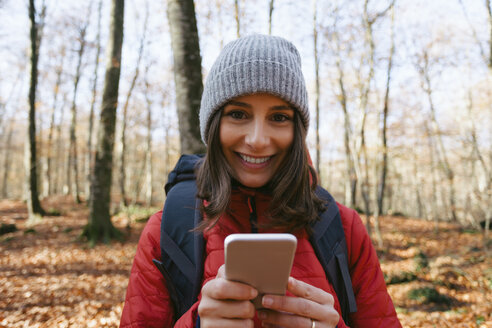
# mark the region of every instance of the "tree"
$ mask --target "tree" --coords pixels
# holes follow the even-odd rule
[[[338,74],[337,79],[339,90],[337,97],[343,112],[344,120],[344,144],[346,168],[346,172],[345,203],[350,207],[356,206],[357,184],[358,177],[355,168],[355,161],[353,155],[351,144],[352,136],[352,127],[349,110],[348,109],[348,101],[345,83],[345,75],[342,63],[341,54],[341,46],[338,34],[335,30],[334,35],[336,46],[336,66]]]
[[[269,25],[268,32],[270,36],[272,32],[272,19],[274,8],[274,0],[270,0],[269,7]]]
[[[240,30],[240,11],[239,0],[235,0],[235,12],[236,30],[236,34],[237,38],[240,38],[241,35]]]
[[[421,78],[421,86],[427,97],[430,110],[430,119],[436,139],[437,139],[438,155],[439,162],[443,172],[448,181],[450,190],[449,193],[449,201],[451,217],[454,222],[458,220],[456,212],[456,201],[454,179],[455,174],[449,162],[447,152],[442,139],[442,133],[436,117],[436,107],[433,98],[433,89],[430,74],[430,60],[428,51],[428,47],[422,50],[421,56],[418,59],[416,66]]]
[[[29,0],[29,7],[30,31],[30,69],[29,106],[28,140],[26,144],[25,162],[27,186],[27,196],[28,214],[31,219],[35,215],[43,215],[46,213],[40,204],[38,190],[36,144],[36,90],[38,74],[38,67],[39,51],[41,39],[41,34],[38,30],[38,23],[36,20],[36,10],[34,0]],[[41,23],[43,22],[45,10],[43,6]]]
[[[63,45],[60,51],[60,64],[55,69],[57,77],[54,89],[53,100],[53,104],[51,110],[51,114],[49,130],[48,135],[47,146],[47,161],[45,181],[45,186],[44,191],[47,196],[52,195],[54,191],[54,187],[55,183],[52,175],[53,165],[53,154],[52,150],[53,146],[53,138],[55,126],[55,118],[56,110],[58,103],[58,99],[62,78],[65,54],[65,48]]]
[[[92,145],[93,141],[94,119],[94,112],[97,94],[98,71],[99,65],[99,61],[101,49],[101,28],[102,6],[102,0],[100,0],[98,7],[98,21],[97,25],[96,48],[95,65],[94,67],[92,89],[92,97],[89,118],[89,128],[87,142],[86,167],[86,183],[85,194],[88,195],[90,194],[90,189],[91,171],[93,162]],[[88,198],[86,202],[89,202]]]
[[[79,43],[79,48],[77,52],[78,58],[74,80],[74,87],[71,110],[71,120],[69,133],[70,137],[68,158],[67,177],[68,190],[73,190],[73,197],[76,203],[80,203],[79,190],[78,163],[76,134],[77,116],[77,103],[76,105],[78,87],[81,75],[82,60],[86,45],[86,33],[89,22],[89,18],[80,26],[78,39]],[[90,3],[87,17],[90,17],[91,5]],[[73,184],[75,188],[72,188],[71,184],[73,179]]]
[[[168,3],[167,14],[170,27],[171,41],[174,58],[174,70],[177,110],[178,114],[180,137],[181,153],[201,153],[205,151],[205,147],[201,140],[199,126],[199,111],[203,87],[201,69],[201,60],[194,4],[193,0],[170,0]]]
[[[152,198],[153,192],[152,183],[153,179],[152,168],[152,158],[153,160],[152,151],[152,101],[149,95],[150,85],[148,79],[148,75],[149,65],[147,65],[145,72],[145,96],[147,111],[147,118],[146,125],[147,133],[146,140],[145,163],[145,199],[148,206],[152,206]]]
[[[138,55],[136,63],[135,72],[133,77],[127,94],[125,103],[123,107],[123,112],[121,128],[121,151],[119,160],[120,176],[119,184],[121,196],[120,204],[123,206],[127,206],[125,185],[126,179],[126,168],[125,159],[127,142],[126,141],[126,137],[127,115],[129,103],[138,78],[140,73],[140,65],[142,58],[144,50],[144,46],[146,41],[146,34],[149,14],[148,3],[146,3],[146,9],[142,35],[140,39],[140,44],[138,50]]]
[[[375,47],[373,27],[377,20],[385,15],[387,11],[391,9],[394,5],[395,0],[392,1],[387,8],[371,16],[368,10],[369,4],[369,0],[365,0],[363,12],[363,24],[365,32],[365,41],[369,48],[367,63],[369,67],[369,71],[365,82],[360,81],[360,104],[362,115],[360,127],[360,145],[357,150],[356,163],[355,168],[359,171],[358,175],[362,178],[360,191],[364,202],[366,218],[366,226],[369,234],[371,233],[370,218],[371,208],[370,210],[369,173],[369,158],[367,154],[366,135],[366,122],[368,107],[369,96],[373,82],[375,71]],[[383,242],[379,226],[379,222],[378,213],[375,216],[375,231],[379,247],[383,247]],[[389,89],[389,72],[388,74],[386,89],[385,106],[387,106]],[[363,167],[359,169],[361,156]],[[378,208],[375,212],[379,212]]]
[[[382,239],[379,227],[379,217],[382,213],[388,167],[388,154],[387,131],[387,126],[389,107],[389,99],[392,69],[393,65],[393,57],[395,50],[395,46],[394,25],[395,17],[394,0],[392,4],[391,21],[391,43],[387,69],[385,91],[382,114],[382,129],[381,127],[382,150],[381,169],[379,181],[376,185],[376,191],[374,215],[375,228],[378,241],[382,246]],[[421,208],[420,192],[417,185],[417,198],[420,211]],[[414,160],[414,172],[416,172],[416,165]],[[378,165],[376,165],[376,178]]]
[[[3,164],[4,171],[3,174],[2,186],[0,196],[1,198],[6,199],[8,195],[8,189],[7,191],[9,172],[10,170],[11,158],[10,154],[9,154],[11,146],[13,131],[13,121],[12,121],[9,127],[9,129],[7,135],[7,139],[5,145]]]
[[[124,0],[113,0],[111,12],[110,35],[108,47],[105,79],[100,116],[100,124],[98,130],[98,136],[94,167],[91,182],[90,209],[89,221],[82,234],[88,239],[90,244],[92,245],[99,241],[107,243],[114,238],[120,238],[121,234],[111,223],[110,214],[110,194],[112,178],[114,139],[115,126],[121,63],[121,54],[123,39],[124,5]]]
[[[479,48],[481,56],[491,72],[492,70],[492,4],[491,0],[484,0],[486,10],[488,14],[489,30],[489,38],[488,42],[489,50],[489,55],[487,56],[486,52],[482,45],[482,42],[480,41],[476,31],[468,15],[465,7],[462,0],[458,0],[461,6],[466,19],[470,29],[472,31],[473,37],[475,41]]]

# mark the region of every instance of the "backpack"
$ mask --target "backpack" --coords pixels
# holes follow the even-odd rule
[[[196,197],[197,190],[194,169],[204,155],[182,155],[173,171],[169,174],[165,189],[167,197],[162,214],[160,248],[161,246],[161,261],[153,259],[154,263],[163,275],[173,306],[176,320],[184,314],[196,301],[201,289],[204,261],[204,241],[203,234],[191,231],[203,220],[199,209],[201,200]],[[316,193],[326,204],[326,210],[320,214],[320,220],[313,225],[313,233],[310,237],[310,241],[328,279],[334,288],[341,307],[343,320],[347,323],[349,314],[357,311],[348,265],[347,246],[338,207],[332,196],[324,189],[318,186]]]

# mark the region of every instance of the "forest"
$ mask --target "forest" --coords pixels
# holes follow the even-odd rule
[[[308,137],[309,152],[321,183],[339,202],[358,210],[376,247],[390,293],[403,327],[487,327],[492,325],[492,272],[490,228],[492,213],[492,5],[490,0],[383,0],[318,0],[304,1],[282,0],[114,0],[110,1],[0,0],[0,207],[0,309],[0,327],[118,327],[133,257],[140,234],[149,216],[163,207],[167,177],[181,154],[205,152],[199,131],[198,114],[203,82],[220,50],[231,40],[254,33],[277,35],[292,41],[300,51],[309,94],[311,121]]]

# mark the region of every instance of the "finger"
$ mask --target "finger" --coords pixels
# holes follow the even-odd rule
[[[334,299],[332,295],[328,293],[321,289],[296,279],[292,277],[289,277],[288,284],[288,291],[292,293],[293,295],[313,301],[320,304],[327,304],[334,305]]]
[[[255,314],[255,309],[253,304],[249,301],[235,301],[219,300],[207,298],[201,301],[198,308],[198,312],[201,318],[207,318],[214,317],[218,318],[241,319],[253,319]]]
[[[324,317],[324,313],[326,310],[327,305],[322,305],[313,301],[299,297],[295,297],[274,295],[265,295],[262,299],[262,304],[265,308],[281,312],[284,312],[304,317],[311,318],[319,319]]]
[[[214,320],[201,320],[200,324],[202,328],[253,328],[254,324],[253,320],[233,319],[218,319]]]
[[[264,322],[262,322],[262,327],[265,328],[284,328],[282,327],[268,323]]]
[[[220,266],[216,277],[218,277],[216,278],[223,277],[221,278],[225,277],[225,264],[224,264]]]
[[[311,328],[312,322],[310,318],[275,311],[263,310],[259,310],[259,317],[262,321],[262,327],[276,327],[291,328],[289,327],[302,328],[302,327]]]
[[[224,299],[237,300],[250,300],[256,297],[258,293],[256,289],[246,284],[241,283],[227,280],[223,278],[216,278],[206,283],[202,289],[202,294],[208,297],[215,299],[219,299],[226,300]]]

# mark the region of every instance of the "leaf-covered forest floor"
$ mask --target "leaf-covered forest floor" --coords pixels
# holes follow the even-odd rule
[[[82,205],[75,205],[69,198],[57,197],[42,202],[45,209],[56,209],[60,211],[59,216],[47,216],[33,224],[26,221],[27,213],[24,203],[16,201],[0,200],[0,224],[15,224],[18,230],[0,236],[0,327],[117,327],[122,310],[129,273],[139,236],[145,223],[139,217],[138,211],[131,210],[131,229],[127,229],[127,215],[119,215],[112,218],[115,226],[126,233],[125,243],[114,242],[110,245],[99,245],[90,249],[86,243],[76,240],[87,221],[88,210]],[[434,223],[421,220],[399,217],[382,217],[381,224],[386,249],[378,251],[387,283],[403,327],[492,327],[492,261],[482,250],[482,234],[447,223],[440,223],[436,234]]]

